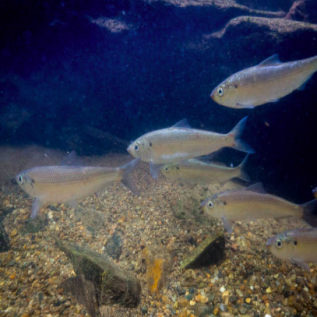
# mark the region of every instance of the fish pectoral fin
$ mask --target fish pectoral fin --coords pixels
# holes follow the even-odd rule
[[[298,88],[296,89],[299,90],[301,91],[304,90],[308,81],[310,80],[313,75],[314,74],[310,75],[306,81]]]
[[[155,164],[151,162],[149,163],[150,167],[150,171],[151,175],[154,179],[157,179],[159,175],[161,168],[165,165],[161,164]]]
[[[184,119],[178,122],[174,125],[171,127],[178,128],[187,128],[191,129],[191,126],[189,124],[187,119]]]
[[[306,270],[310,271],[310,269],[309,265],[305,262],[299,259],[291,258],[290,261],[295,264],[296,264]]]
[[[78,209],[78,202],[75,200],[71,201],[69,201],[68,204],[71,208],[76,209],[74,210]]]
[[[279,55],[277,54],[275,54],[271,56],[263,61],[259,64],[256,66],[261,67],[266,66],[270,66],[274,65],[279,64],[281,63],[279,59]]]
[[[38,214],[40,210],[45,204],[45,202],[38,198],[36,198],[33,202],[32,207],[32,211],[30,217],[31,219],[35,219]]]
[[[226,230],[230,233],[232,233],[233,229],[233,223],[232,221],[227,219],[227,218],[222,217],[223,224]]]
[[[253,109],[255,106],[251,105],[245,105],[238,103],[236,103],[236,107],[241,108]]]

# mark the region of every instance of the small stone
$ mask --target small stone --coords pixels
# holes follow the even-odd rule
[[[208,297],[204,296],[202,296],[201,299],[201,303],[205,304],[206,303],[208,302]]]
[[[238,309],[240,314],[245,315],[247,311],[247,308],[243,306],[239,306],[239,308]]]
[[[189,303],[189,302],[186,298],[182,297],[181,297],[177,300],[178,306],[178,308],[182,309],[183,308],[187,307]]]
[[[223,293],[227,290],[225,288],[223,285],[220,289],[220,292]]]
[[[166,304],[170,302],[168,297],[165,295],[163,295],[162,298],[162,302]]]
[[[15,279],[16,275],[15,271],[14,273],[10,275],[10,279],[12,280]]]
[[[15,229],[11,232],[10,237],[12,238],[16,236],[17,234],[17,229]]]
[[[187,310],[185,310],[181,312],[178,317],[187,317]]]
[[[196,304],[197,303],[193,300],[192,300],[189,302],[190,306],[195,306]]]
[[[201,295],[199,294],[195,296],[195,300],[196,302],[200,302],[201,300]]]
[[[272,291],[270,287],[269,287],[266,289],[266,293],[270,294],[271,292],[272,294]]]
[[[188,294],[184,296],[186,297],[185,298],[188,300],[192,300],[193,296],[192,294]]]
[[[245,301],[247,304],[250,304],[252,300],[250,299],[252,298],[246,298]]]
[[[244,296],[242,291],[240,289],[236,289],[236,292],[239,297],[243,297]]]

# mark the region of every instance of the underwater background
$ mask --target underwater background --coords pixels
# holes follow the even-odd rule
[[[249,158],[247,169],[253,181],[262,181],[270,191],[297,202],[306,201],[311,197],[311,190],[315,183],[317,152],[314,148],[314,140],[316,133],[316,75],[309,81],[304,92],[297,91],[276,102],[252,110],[237,110],[219,106],[210,99],[210,92],[217,84],[233,73],[259,63],[277,52],[283,62],[306,58],[316,55],[316,27],[317,15],[314,1],[306,1],[306,12],[291,17],[302,22],[298,24],[291,19],[285,19],[280,22],[247,18],[222,33],[218,33],[233,19],[240,16],[273,17],[284,17],[294,1],[225,1],[30,1],[1,1],[1,37],[0,122],[1,144],[16,145],[34,144],[65,150],[75,150],[82,155],[101,154],[126,149],[103,140],[102,131],[130,142],[146,132],[171,126],[183,118],[187,118],[192,127],[226,133],[244,116],[250,116],[243,138],[254,147],[256,154]],[[225,149],[223,157],[229,162],[233,153]],[[88,128],[100,130],[93,133]],[[273,12],[257,11],[253,10],[268,10]]]
[[[86,199],[81,215],[62,207],[51,206],[36,226],[28,223],[31,200],[19,190],[14,177],[23,169],[40,165],[58,165],[67,152],[76,151],[86,164],[115,167],[128,162],[127,146],[144,133],[169,127],[186,117],[193,128],[227,134],[243,117],[248,116],[242,139],[254,148],[255,154],[250,155],[244,169],[253,182],[262,182],[268,192],[298,204],[313,200],[312,189],[317,186],[317,154],[315,141],[317,134],[317,74],[313,75],[302,92],[297,90],[275,103],[269,103],[253,109],[234,109],[221,106],[209,98],[211,90],[233,73],[258,64],[277,53],[282,63],[317,56],[317,4],[315,0],[225,0],[198,0],[38,1],[1,0],[0,5],[0,137],[1,225],[9,235],[2,251],[13,248],[0,259],[0,316],[98,316],[98,312],[85,303],[61,296],[60,283],[78,273],[65,256],[54,246],[56,234],[61,240],[88,245],[97,252],[104,252],[109,240],[111,257],[138,277],[150,290],[142,293],[141,304],[133,309],[113,306],[111,301],[103,300],[110,305],[101,316],[225,316],[317,316],[316,271],[311,275],[292,265],[269,261],[263,248],[267,239],[280,231],[298,227],[297,222],[281,226],[266,220],[254,227],[243,224],[236,229],[233,240],[227,237],[225,262],[208,270],[184,270],[178,266],[184,254],[193,250],[213,232],[223,227],[199,214],[197,202],[217,191],[236,188],[241,182],[201,188],[186,184],[172,185],[165,181],[157,182],[150,178],[148,165],[142,165],[135,176],[141,192],[141,201],[119,186],[107,190],[108,200]],[[150,268],[154,253],[163,259],[162,271],[171,272],[158,294],[148,286],[145,265]],[[215,161],[238,166],[246,154],[226,147],[215,157]],[[28,289],[36,289],[29,298],[19,287],[26,273]],[[46,283],[34,285],[39,269]],[[134,307],[141,300],[133,299],[125,307]],[[150,249],[150,244],[164,246],[166,250]],[[251,277],[257,275],[261,291],[255,293],[257,280]],[[216,242],[224,245],[224,238],[220,237]],[[26,306],[17,303],[28,298]],[[246,286],[251,281],[251,293]],[[62,250],[67,253],[68,247],[62,246]],[[252,256],[257,263],[250,263]]]

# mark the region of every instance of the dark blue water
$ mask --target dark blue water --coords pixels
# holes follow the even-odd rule
[[[242,10],[228,9],[219,12],[210,6],[190,6],[180,7],[167,2],[125,1],[13,1],[5,0],[0,3],[0,141],[2,145],[17,145],[36,144],[47,147],[76,151],[86,155],[125,151],[124,147],[105,140],[102,133],[106,132],[125,140],[130,141],[149,131],[170,126],[186,117],[193,127],[225,133],[231,130],[242,117],[249,116],[243,139],[257,151],[250,157],[246,170],[254,181],[262,181],[268,191],[298,203],[312,199],[311,190],[317,183],[317,155],[315,138],[317,134],[317,74],[310,80],[304,91],[296,91],[278,102],[264,105],[251,110],[238,110],[226,108],[215,103],[209,96],[212,89],[231,74],[240,70],[257,64],[274,53],[279,53],[281,61],[290,61],[317,55],[317,31],[307,28],[277,35],[261,27],[242,25],[237,33],[230,33],[224,38],[213,38],[208,35],[222,29],[229,20],[246,12]],[[240,1],[256,9],[281,10],[288,11],[290,0],[271,3],[263,1]],[[216,159],[235,164],[241,161],[244,154],[225,148]]]

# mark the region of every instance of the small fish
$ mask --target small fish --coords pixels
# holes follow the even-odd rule
[[[274,218],[276,219],[293,217],[296,218],[301,218],[309,223],[310,218],[314,218],[312,214],[317,205],[317,200],[313,200],[307,203],[300,205],[295,204],[273,195],[266,194],[261,183],[257,183],[244,189],[226,191],[219,193],[207,198],[202,202],[201,206],[204,212],[214,218],[222,219],[226,230],[231,233],[233,221],[246,220],[252,221],[257,219]]]
[[[270,102],[276,102],[281,98],[289,94],[295,90],[303,90],[307,82],[317,70],[317,56],[297,61],[282,63],[279,61],[278,54],[275,54],[258,65],[250,68],[245,69],[232,75],[215,88],[212,92],[210,96],[214,101],[221,105],[233,108],[252,108]]]
[[[139,190],[129,175],[137,166],[141,160],[137,159],[117,168],[80,166],[51,166],[35,167],[24,171],[16,176],[16,181],[23,190],[31,196],[36,198],[33,203],[32,208],[31,218],[34,219],[42,207],[47,203],[67,203],[74,208],[78,207],[77,201],[95,193],[99,193],[107,186],[115,182],[120,182],[133,192],[134,194],[139,195]],[[65,164],[69,161],[67,157],[61,164]]]
[[[231,147],[244,152],[253,153],[253,149],[247,144],[240,140],[241,135],[245,126],[247,118],[245,116],[237,125],[234,129],[227,134],[221,134],[202,130],[192,129],[189,125],[186,119],[179,122],[172,127],[147,133],[139,138],[130,145],[127,150],[133,157],[138,158],[145,162],[149,162],[151,174],[153,178],[157,178],[163,165],[183,161],[208,154],[216,151],[223,147]]]
[[[273,255],[282,260],[288,260],[298,265],[307,270],[311,270],[310,269],[307,263],[310,262],[317,263],[317,230],[314,228],[300,228],[298,229],[290,230],[279,234],[269,239],[266,245],[269,250]]]
[[[162,169],[162,173],[167,179],[172,180],[180,180],[187,181],[191,183],[204,185],[214,183],[220,183],[222,184],[231,179],[235,177],[239,178],[248,182],[251,181],[249,177],[242,169],[247,161],[248,155],[239,166],[232,168],[224,166],[220,164],[216,164],[202,160],[198,159],[192,159],[187,161],[165,165]]]

